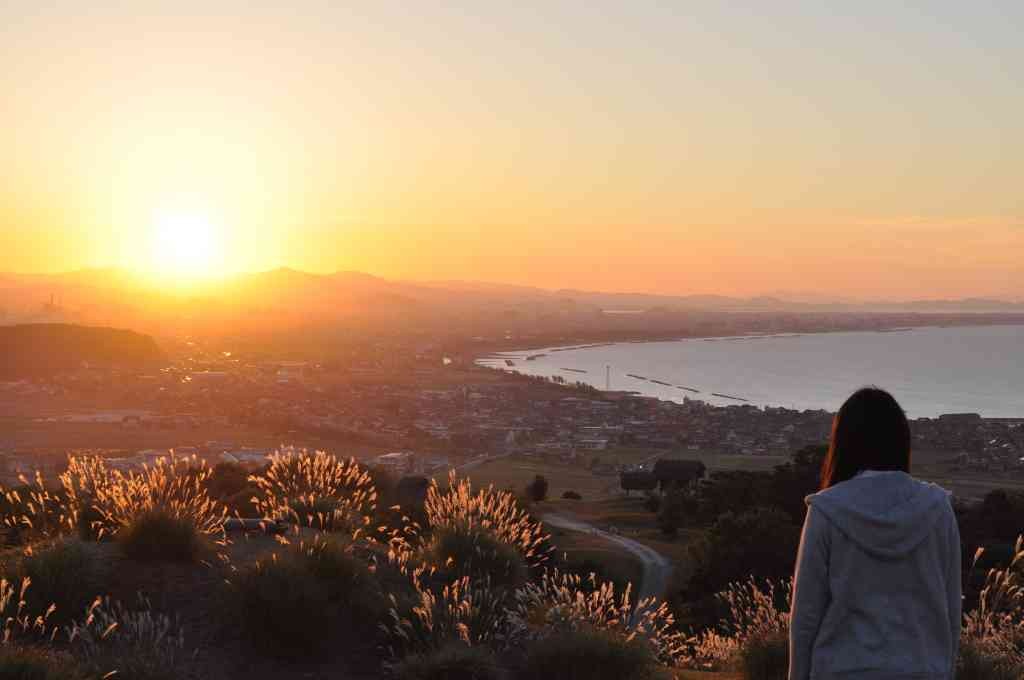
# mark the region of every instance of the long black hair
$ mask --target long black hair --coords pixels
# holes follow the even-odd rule
[[[890,393],[877,387],[869,386],[858,390],[845,401],[834,419],[829,451],[823,464],[821,486],[823,490],[851,478],[865,470],[896,471],[910,472],[911,436],[908,422],[904,411]]]

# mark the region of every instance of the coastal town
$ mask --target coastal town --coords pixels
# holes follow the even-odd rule
[[[806,445],[826,443],[833,415],[825,410],[798,410],[742,404],[714,406],[692,397],[670,402],[625,391],[601,391],[589,386],[518,375],[475,365],[472,355],[446,356],[438,347],[426,346],[367,352],[331,362],[267,358],[240,358],[227,351],[189,350],[154,371],[136,372],[88,366],[49,377],[0,384],[4,426],[0,432],[0,478],[8,485],[38,469],[57,475],[70,455],[89,453],[105,456],[113,467],[138,468],[169,452],[257,468],[280,445],[327,449],[364,460],[399,473],[431,474],[501,455],[533,456],[564,464],[604,465],[606,473],[621,472],[629,463],[601,461],[601,452],[628,450],[666,457],[719,455],[784,456]],[[968,413],[912,420],[914,449],[939,455],[953,471],[995,473],[1024,478],[1024,419],[988,418]]]

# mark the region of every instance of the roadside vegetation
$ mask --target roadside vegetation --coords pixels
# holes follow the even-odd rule
[[[566,560],[534,511],[546,502],[581,503],[563,490],[550,502],[547,476],[533,474],[520,488],[526,500],[513,491],[474,486],[470,479],[398,480],[327,453],[283,449],[263,469],[247,475],[237,466],[208,467],[196,460],[168,458],[141,472],[122,472],[93,457],[72,459],[67,473],[50,483],[39,476],[3,493],[3,523],[8,531],[0,584],[0,677],[164,680],[212,677],[300,677],[314,668],[344,668],[371,678],[384,674],[402,680],[463,679],[694,678],[693,672],[726,671],[746,680],[776,680],[786,676],[789,578],[802,511],[800,491],[813,482],[817,453],[805,450],[771,473],[714,474],[697,490],[671,488],[631,498],[630,518],[648,523],[653,538],[672,530],[685,536],[689,569],[680,574],[667,599],[637,599],[632,578],[601,573],[604,563]],[[963,637],[959,678],[1019,678],[1024,670],[1024,546],[1019,541],[997,556],[978,555]],[[1013,528],[983,523],[1017,499],[996,496],[983,508],[961,511],[968,536],[976,526],[1001,537]],[[254,520],[237,533],[226,534],[225,519],[236,515]],[[585,534],[565,538],[588,545]]]

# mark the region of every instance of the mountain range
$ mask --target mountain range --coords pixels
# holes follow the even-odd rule
[[[123,269],[95,269],[56,274],[0,274],[0,324],[61,322],[124,327],[155,334],[271,332],[341,324],[350,328],[461,328],[500,332],[502,328],[562,322],[574,327],[597,323],[626,324],[609,318],[643,315],[648,325],[652,318],[754,313],[799,314],[1024,314],[1024,301],[975,298],[889,302],[833,301],[821,298],[798,300],[775,296],[742,297],[605,292],[570,289],[549,290],[534,287],[459,280],[415,281],[389,280],[361,272],[313,273],[284,268],[264,272],[241,274],[189,290],[164,287]]]

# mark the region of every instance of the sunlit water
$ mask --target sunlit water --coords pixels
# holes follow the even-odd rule
[[[987,327],[920,328],[894,332],[854,332],[717,339],[691,339],[665,342],[627,343],[561,351],[537,350],[504,353],[500,358],[482,359],[477,363],[534,375],[559,376],[570,382],[581,381],[602,389],[606,388],[606,367],[610,367],[610,387],[614,390],[632,390],[647,395],[677,401],[690,397],[721,405],[745,403],[711,395],[717,393],[745,399],[749,404],[836,411],[844,399],[859,386],[873,383],[891,391],[912,417],[933,416],[945,413],[974,412],[989,417],[1024,417],[1024,326],[991,326]],[[528,362],[526,355],[546,354]],[[666,382],[671,386],[654,383],[650,379]],[[650,380],[627,377],[630,373]],[[515,364],[507,367],[505,356]],[[681,387],[699,390],[696,394]]]

